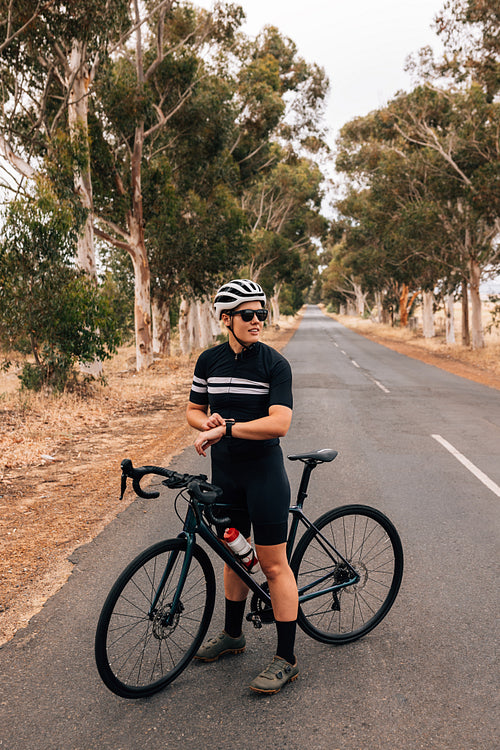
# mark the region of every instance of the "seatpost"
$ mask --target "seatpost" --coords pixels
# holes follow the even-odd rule
[[[316,467],[317,463],[316,461],[308,461],[304,463],[304,467],[301,479],[297,496],[297,505],[302,508],[304,501],[307,496],[307,491],[310,477],[312,470]]]

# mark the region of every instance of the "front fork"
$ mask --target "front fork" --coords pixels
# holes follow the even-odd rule
[[[168,627],[172,625],[176,614],[180,606],[182,593],[193,555],[194,537],[193,533],[187,533],[183,532],[180,536],[186,540],[186,548],[179,578],[172,601],[169,604],[169,610],[165,614],[162,623],[163,626]],[[159,601],[161,597],[167,581],[177,561],[179,554],[185,551],[181,549],[172,551],[169,556],[166,566],[148,613],[149,620],[153,621]]]

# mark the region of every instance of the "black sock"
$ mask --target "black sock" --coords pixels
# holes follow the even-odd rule
[[[284,659],[291,664],[294,665],[296,661],[294,653],[294,648],[296,629],[296,620],[284,622],[276,621],[276,624],[278,640],[276,655]]]
[[[226,598],[225,603],[225,622],[224,629],[227,634],[234,638],[238,638],[242,632],[242,623],[246,604],[246,600],[240,601],[231,601]]]

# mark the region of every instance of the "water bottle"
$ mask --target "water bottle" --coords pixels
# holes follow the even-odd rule
[[[260,566],[254,550],[253,548],[241,533],[236,528],[227,528],[224,533],[224,540],[235,555],[245,567],[249,573],[253,574],[253,575],[260,571]]]

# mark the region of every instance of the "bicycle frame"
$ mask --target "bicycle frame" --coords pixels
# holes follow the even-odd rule
[[[183,530],[179,536],[186,539],[187,548],[179,580],[165,625],[169,625],[177,610],[193,554],[192,550],[198,534],[206,543],[240,578],[268,607],[272,607],[270,595],[254,578],[218,538],[204,520],[199,510],[195,511],[191,503],[186,516]],[[343,562],[351,576],[348,580],[314,591],[312,589],[327,582],[336,572],[332,570],[307,585],[299,588],[299,604],[329,593],[335,597],[338,591],[357,583],[360,579],[359,575],[345,558],[338,551],[331,542],[327,540],[303,512],[303,506],[311,473],[315,465],[305,463],[297,496],[297,503],[289,509],[292,519],[287,540],[287,560],[291,560],[300,521],[308,529],[315,531],[317,541],[334,563]],[[152,619],[166,581],[177,558],[177,554],[172,553],[170,557],[150,609],[148,616]]]

